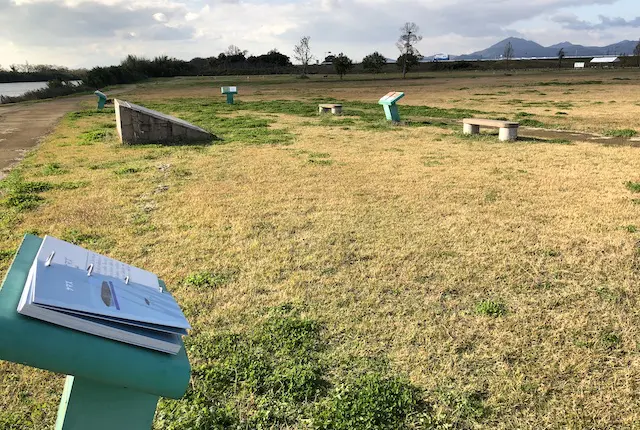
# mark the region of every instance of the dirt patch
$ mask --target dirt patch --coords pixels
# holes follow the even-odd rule
[[[30,149],[37,145],[41,139],[49,133],[60,119],[67,113],[79,109],[82,103],[95,100],[95,96],[91,95],[52,100],[34,103],[21,103],[9,105],[0,105],[0,180],[4,177],[12,167],[22,159]],[[128,87],[109,92],[110,96],[128,91],[135,86]]]
[[[634,138],[614,137],[610,137],[594,134],[582,133],[573,131],[553,130],[533,128],[523,128],[520,133],[521,137],[528,138],[526,137],[554,140],[562,140],[599,143],[608,146],[623,146],[640,147],[640,139]]]

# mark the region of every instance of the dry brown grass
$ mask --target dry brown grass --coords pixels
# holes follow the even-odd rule
[[[483,428],[616,428],[638,426],[640,363],[638,349],[640,318],[637,297],[639,263],[638,236],[622,227],[640,223],[625,181],[640,180],[637,149],[589,144],[503,143],[466,139],[439,128],[404,128],[392,133],[302,125],[301,117],[278,116],[296,136],[293,146],[250,146],[240,143],[202,147],[121,147],[113,137],[90,146],[76,146],[78,132],[110,119],[91,117],[64,124],[23,165],[25,178],[44,180],[36,176],[45,163],[58,162],[69,172],[45,180],[89,182],[83,189],[46,192],[46,204],[4,229],[0,249],[15,249],[24,230],[60,236],[72,229],[98,235],[97,249],[155,272],[165,279],[189,316],[196,333],[246,329],[256,322],[256,310],[286,302],[303,303],[314,318],[325,323],[334,353],[357,357],[388,356],[393,367],[427,390],[447,388],[485,393],[490,414],[478,425]],[[575,86],[573,94],[562,96],[560,87],[537,88],[549,94],[517,96],[576,103],[566,123],[577,129],[636,128],[630,82]],[[493,104],[451,101],[469,92],[454,89],[472,85],[480,90],[519,92],[502,86],[544,80],[534,77],[437,78],[412,87],[406,103],[445,107],[469,107],[510,113],[504,94]],[[52,422],[62,379],[2,362],[2,408],[24,411],[31,397],[16,395],[26,391],[45,404],[45,414],[35,427]],[[215,291],[195,291],[181,284],[187,274],[203,270],[233,273],[232,282]],[[374,99],[389,88],[390,83],[345,82],[336,97],[347,100]],[[201,88],[138,92],[137,100],[157,100],[161,97],[207,95]],[[507,314],[496,319],[476,314],[475,305],[485,298],[506,304]],[[274,99],[299,84],[250,88],[248,99]],[[321,85],[310,83],[302,97],[328,94]],[[616,99],[615,107],[599,108],[591,101]],[[113,172],[124,166],[142,169],[137,173],[120,175]],[[308,161],[319,153],[332,164],[318,164]],[[112,167],[92,170],[88,166],[116,162]]]

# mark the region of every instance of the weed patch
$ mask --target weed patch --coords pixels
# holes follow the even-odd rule
[[[360,377],[336,387],[328,398],[318,406],[314,421],[314,428],[328,430],[374,429],[389,430],[408,428],[410,418],[424,408],[417,390],[410,383],[398,378],[372,373]]]
[[[634,193],[640,193],[640,182],[635,182],[629,181],[625,183],[626,188],[630,191]]]
[[[493,317],[497,317],[504,316],[507,312],[506,305],[502,303],[489,300],[483,300],[476,305],[475,309],[477,314],[482,315]]]
[[[639,133],[635,130],[631,129],[613,129],[611,130],[606,130],[603,134],[606,136],[613,137],[617,137],[630,138],[635,136]]]
[[[526,126],[540,128],[545,128],[545,124],[543,122],[533,119],[526,118],[519,121],[521,126]]]
[[[58,175],[63,174],[68,172],[68,170],[64,169],[60,163],[47,163],[42,169],[42,174],[46,176],[53,175]]]
[[[139,172],[143,169],[135,167],[129,167],[131,166],[127,167],[123,167],[114,171],[115,175],[123,175],[134,174]]]
[[[213,289],[218,288],[230,282],[233,278],[233,274],[229,272],[224,272],[220,273],[216,272],[210,272],[199,272],[188,275],[184,280],[184,285],[188,287],[192,287],[200,289]]]

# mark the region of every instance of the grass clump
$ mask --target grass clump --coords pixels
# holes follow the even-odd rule
[[[98,243],[103,240],[102,236],[96,233],[88,232],[77,229],[67,229],[63,234],[61,238],[62,240],[78,245],[82,246],[89,245],[94,245]]]
[[[184,280],[184,286],[193,287],[201,289],[208,288],[217,288],[226,284],[232,280],[232,275],[229,273],[219,273],[206,271],[190,274]]]
[[[80,134],[80,138],[79,145],[91,145],[96,142],[104,140],[109,134],[109,130],[106,128],[96,129],[87,131]]]
[[[506,305],[503,303],[490,300],[483,300],[477,304],[475,308],[477,314],[486,316],[495,317],[493,318],[500,317],[506,315],[507,311]]]
[[[25,211],[37,208],[45,199],[39,194],[48,191],[54,188],[53,184],[47,182],[37,181],[24,181],[18,170],[15,170],[0,183],[0,190],[3,191],[4,197],[1,202],[3,206],[14,209],[19,212]]]
[[[640,182],[635,182],[629,181],[625,183],[626,188],[630,191],[634,193],[640,193]]]
[[[614,137],[630,138],[635,136],[639,133],[635,130],[631,129],[613,129],[609,130],[606,130],[604,133],[605,136]]]
[[[364,375],[335,388],[330,395],[318,408],[314,421],[314,428],[325,430],[371,429],[390,430],[408,428],[410,419],[416,412],[423,408],[418,391],[408,382],[396,377],[390,377],[375,373]]]
[[[300,316],[299,312],[288,304],[272,310],[266,320],[247,334],[234,334],[200,335],[190,340],[188,347],[193,363],[193,383],[181,401],[161,400],[156,417],[157,428],[176,430],[200,430],[220,428],[288,428],[302,423],[302,418],[309,415],[310,402],[322,393],[325,386],[319,354],[322,348],[319,323]]]
[[[622,342],[622,336],[615,331],[607,329],[600,333],[599,341],[600,345],[607,350],[612,350],[616,349],[620,347]]]
[[[545,124],[542,122],[534,119],[526,118],[525,119],[521,119],[519,122],[521,126],[526,126],[540,128],[544,128]]]
[[[16,252],[15,250],[0,250],[0,262],[3,262],[11,260],[14,256]]]
[[[64,169],[60,163],[47,163],[42,169],[42,174],[46,176],[53,175],[58,175],[63,174],[68,172],[68,170]]]
[[[117,169],[113,172],[117,175],[123,175],[134,174],[139,172],[143,169],[135,167],[128,166]]]

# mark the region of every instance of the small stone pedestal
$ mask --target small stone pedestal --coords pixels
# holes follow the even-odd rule
[[[471,135],[480,133],[480,127],[479,125],[467,124],[463,124],[463,134]]]

